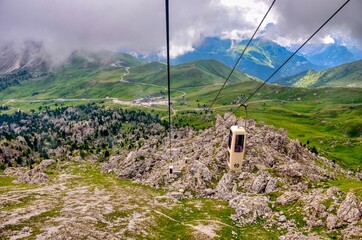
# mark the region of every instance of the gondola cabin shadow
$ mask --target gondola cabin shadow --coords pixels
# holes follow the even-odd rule
[[[237,126],[233,125],[235,126],[231,126],[229,134],[228,147],[228,163],[227,161],[228,167],[232,170],[240,170],[241,168],[245,153],[246,133],[245,129],[242,127]]]

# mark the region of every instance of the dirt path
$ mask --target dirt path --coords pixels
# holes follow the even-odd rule
[[[129,69],[131,68],[129,67],[125,67],[126,73],[123,74],[120,79],[120,82],[127,82],[129,81],[125,81],[124,78],[126,76],[130,73]]]

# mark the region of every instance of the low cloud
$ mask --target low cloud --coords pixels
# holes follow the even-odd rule
[[[148,0],[51,0],[0,0],[0,44],[11,41],[20,42],[31,40],[43,42],[47,50],[54,56],[61,58],[78,49],[89,50],[125,50],[143,54],[156,53],[163,54],[165,46],[165,12],[164,1]],[[170,28],[172,57],[192,50],[193,45],[201,41],[204,36],[220,36],[238,38],[248,38],[254,30],[271,3],[271,0],[247,0],[243,1],[225,0],[179,0],[170,2]],[[336,9],[341,5],[344,1],[316,0],[278,0],[264,24],[273,23],[274,27],[266,35],[273,40],[284,39],[285,43],[297,42],[309,35]],[[327,35],[338,34],[348,38],[353,38],[361,42],[362,31],[361,20],[358,13],[362,8],[362,1],[352,0],[346,7],[323,31],[319,38],[323,39]]]
[[[269,38],[275,40],[286,41],[283,43],[298,43],[303,42],[317,30],[346,0],[337,0],[333,1],[327,0],[298,0],[294,1],[284,0],[278,0],[275,5],[276,19],[274,27],[268,33]],[[320,31],[320,33],[312,40],[315,42],[317,41],[322,42],[329,35],[341,38],[350,39],[354,39],[362,47],[362,20],[359,16],[362,8],[362,1],[352,0]]]

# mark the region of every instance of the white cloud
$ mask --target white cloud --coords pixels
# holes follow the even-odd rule
[[[162,53],[165,46],[165,16],[164,1],[151,0],[18,0],[0,0],[0,42],[13,41],[21,42],[30,39],[44,42],[45,46],[56,56],[65,55],[76,49],[94,50],[105,49],[125,49],[143,54],[154,53]],[[170,2],[170,15],[171,55],[175,56],[193,50],[192,46],[206,36],[219,36],[237,39],[249,38],[271,4],[273,0],[175,0]],[[278,0],[263,25],[262,29],[269,23],[274,23],[274,27],[269,30],[266,36],[273,40],[286,44],[290,44],[303,40],[313,32],[336,8],[340,6],[343,0]],[[362,1],[354,0],[327,26],[316,40],[320,40],[324,36],[331,35],[335,32],[339,32],[345,37],[362,42],[362,20],[359,12],[362,8]]]
[[[330,36],[332,35],[329,35],[325,36],[325,37],[321,39],[322,43],[327,44],[331,44],[335,43],[335,40]]]
[[[286,38],[292,43],[300,42],[300,40],[304,41],[328,19],[346,0],[336,0],[332,1],[328,0],[296,0],[292,1],[288,0],[277,0],[274,11],[276,11],[277,20],[275,26],[268,34],[269,38],[273,39],[282,38]],[[320,32],[312,41],[313,42],[321,41],[324,36],[338,34],[344,38],[355,38],[362,46],[362,18],[359,17],[362,9],[362,1],[350,1]]]

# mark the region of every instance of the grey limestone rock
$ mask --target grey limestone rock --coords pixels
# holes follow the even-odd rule
[[[289,204],[294,202],[298,200],[302,195],[300,192],[295,191],[291,192],[288,191],[283,194],[284,195],[279,196],[276,200],[277,202],[282,204],[283,205]]]
[[[281,215],[278,220],[280,222],[286,222],[287,220],[285,215]]]
[[[38,169],[34,169],[27,171],[27,172],[20,176],[19,177],[17,180],[18,183],[23,183],[40,184],[45,183],[49,181],[49,179],[48,175]]]
[[[341,204],[338,210],[337,211],[337,216],[342,220],[349,223],[354,222],[360,220],[362,215],[360,202],[353,193],[351,193],[351,192],[347,194],[346,198]]]
[[[341,192],[340,191],[337,187],[330,187],[327,191],[327,196],[329,197],[333,197]]]
[[[278,186],[278,181],[274,178],[269,178],[269,180],[265,188],[265,193],[269,193],[274,191],[277,190]]]
[[[268,182],[268,180],[269,174],[263,172],[258,176],[257,176],[253,182],[252,188],[252,192],[253,191],[257,193],[261,193],[264,192],[265,189]]]
[[[355,240],[356,239],[362,239],[362,228],[359,226],[353,225],[349,225],[351,226],[347,226],[347,228],[341,231],[343,238],[343,239],[347,240],[351,239]]]
[[[265,172],[260,172],[262,173],[258,175],[253,182],[251,189],[255,192],[258,193],[269,193],[277,189],[277,180],[272,177],[271,176],[270,174]]]
[[[231,197],[232,199],[232,190],[235,184],[234,182],[235,176],[234,174],[228,173],[226,174],[224,174],[218,183],[215,189],[216,195],[217,196],[221,198],[229,200]]]
[[[230,206],[235,209],[236,213],[230,217],[234,220],[238,220],[242,223],[251,223],[255,221],[258,217],[262,217],[267,215],[271,213],[271,209],[268,205],[268,200],[266,197],[258,195],[253,196],[249,195],[241,194],[236,197],[230,200],[229,203]]]
[[[341,224],[339,219],[336,215],[332,214],[329,214],[326,220],[326,224],[328,228],[329,229],[331,230],[341,226]]]
[[[54,160],[50,159],[46,159],[48,160],[44,160],[38,165],[33,169],[30,170],[19,176],[16,182],[21,183],[39,184],[46,183],[50,180],[48,176],[44,171],[47,167],[54,163]]]
[[[285,235],[278,238],[278,240],[318,240],[321,239],[317,236],[313,235],[309,235],[307,236],[301,233],[289,233]]]

